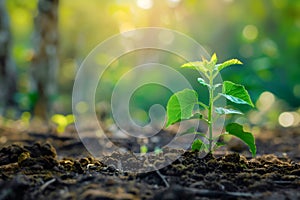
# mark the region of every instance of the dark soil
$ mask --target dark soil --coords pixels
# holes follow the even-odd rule
[[[127,172],[113,165],[106,166],[104,160],[97,160],[89,155],[74,133],[60,135],[48,133],[30,133],[26,132],[21,134],[5,129],[0,129],[0,141],[5,141],[0,152],[0,200],[9,199],[275,199],[300,199],[300,164],[299,160],[300,150],[300,130],[295,128],[272,131],[264,130],[257,138],[258,156],[254,158],[249,157],[248,148],[238,141],[232,141],[228,148],[217,152],[213,155],[208,154],[205,158],[200,158],[197,152],[187,151],[171,164],[161,169],[146,173],[139,173]],[[126,155],[115,152],[111,159],[121,159]]]

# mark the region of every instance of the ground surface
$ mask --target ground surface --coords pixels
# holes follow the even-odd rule
[[[225,150],[216,152],[214,156],[210,155],[200,159],[197,153],[188,151],[183,154],[172,164],[161,169],[146,173],[129,173],[114,166],[107,166],[100,160],[92,158],[78,139],[72,130],[65,134],[59,135],[53,133],[25,132],[21,133],[8,128],[0,128],[0,200],[9,199],[300,199],[300,128],[286,129],[279,129],[275,131],[263,130],[257,138],[258,157],[251,159],[246,147],[238,141],[233,141]],[[123,160],[124,155],[116,153],[112,159]],[[122,139],[125,145],[131,142],[126,139]]]

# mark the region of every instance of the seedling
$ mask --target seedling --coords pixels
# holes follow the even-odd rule
[[[231,135],[240,139],[247,144],[254,158],[256,154],[256,148],[254,136],[250,133],[244,131],[242,125],[235,123],[228,124],[225,129],[226,132],[220,135],[213,137],[213,128],[218,117],[222,115],[239,114],[243,114],[242,112],[233,109],[221,107],[215,107],[214,104],[219,98],[224,98],[236,104],[246,104],[253,107],[254,106],[248,93],[244,86],[229,81],[225,81],[222,83],[215,83],[215,79],[220,71],[232,65],[238,64],[242,64],[242,62],[236,59],[228,60],[220,64],[217,64],[217,57],[215,53],[209,61],[203,58],[202,61],[192,62],[187,63],[181,66],[183,68],[188,68],[199,71],[203,74],[203,78],[197,78],[198,82],[203,85],[208,89],[209,95],[208,105],[198,100],[198,95],[195,90],[185,89],[174,94],[170,98],[167,105],[167,120],[166,127],[184,120],[195,119],[203,120],[208,126],[208,135],[197,131],[195,128],[189,129],[183,134],[192,133],[197,134],[207,139],[206,144],[203,140],[197,139],[194,140],[192,146],[191,145],[192,150],[204,150],[210,153],[221,145],[216,141],[220,136],[227,135]],[[208,112],[205,117],[198,109],[195,113],[194,111],[195,105],[198,105]],[[222,86],[222,93],[217,93],[216,89]]]

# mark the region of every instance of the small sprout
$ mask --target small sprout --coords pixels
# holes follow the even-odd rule
[[[140,145],[140,150],[141,154],[146,154],[148,151],[148,147],[146,145],[142,145],[141,147]]]
[[[254,107],[250,96],[244,86],[229,81],[225,81],[221,84],[214,81],[220,71],[232,65],[238,64],[242,64],[242,62],[236,59],[232,59],[217,65],[218,60],[216,54],[214,54],[209,61],[202,57],[202,61],[190,62],[183,65],[180,67],[196,70],[203,74],[205,78],[197,78],[198,83],[206,87],[209,93],[209,101],[208,105],[198,101],[198,95],[196,91],[189,89],[185,89],[174,94],[170,98],[167,105],[167,120],[166,127],[184,120],[197,119],[205,121],[208,125],[208,136],[202,133],[198,132],[193,128],[189,129],[183,134],[194,133],[208,140],[208,145],[200,139],[195,139],[191,147],[192,150],[199,151],[203,150],[211,153],[217,148],[223,145],[217,142],[220,135],[216,137],[213,137],[213,129],[216,120],[220,115],[239,114],[243,114],[242,112],[233,109],[220,107],[215,107],[214,104],[217,99],[223,97],[236,104],[245,104]],[[248,132],[244,132],[243,127],[236,123],[231,123],[226,126],[226,133],[221,135],[231,135],[240,139],[247,145],[254,158],[256,154],[256,148],[254,136]],[[194,112],[194,108],[197,104],[207,111],[207,116],[203,116],[200,111]],[[222,86],[222,93],[217,93],[215,89]]]
[[[204,147],[204,143],[201,141],[203,140],[198,139],[194,140],[194,141],[191,147],[193,149],[191,150],[198,151],[199,151],[203,149]]]
[[[155,154],[159,154],[163,152],[161,148],[157,147],[155,147],[154,152]]]
[[[23,123],[28,126],[29,126],[30,122],[31,116],[30,112],[23,112],[20,118]]]
[[[57,125],[57,129],[56,127],[58,133],[62,133],[64,132],[66,127],[71,124],[74,123],[74,116],[70,114],[71,115],[67,115],[65,116],[60,114],[56,114],[51,117],[51,121],[55,123]]]

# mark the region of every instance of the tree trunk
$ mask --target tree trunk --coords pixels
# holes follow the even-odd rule
[[[39,118],[43,120],[47,120],[52,111],[52,101],[56,93],[56,85],[57,69],[59,64],[58,53],[58,4],[59,0],[38,0],[38,14],[35,19],[35,24],[34,43],[35,53],[33,58],[32,67],[32,85],[33,89],[37,94],[38,98],[36,104],[34,108],[34,116]]]
[[[11,52],[11,40],[12,38],[10,28],[10,23],[8,14],[6,10],[5,0],[0,0],[0,115],[5,114],[5,110],[10,106],[15,106],[14,95],[16,92],[16,70],[15,65],[12,59]]]

